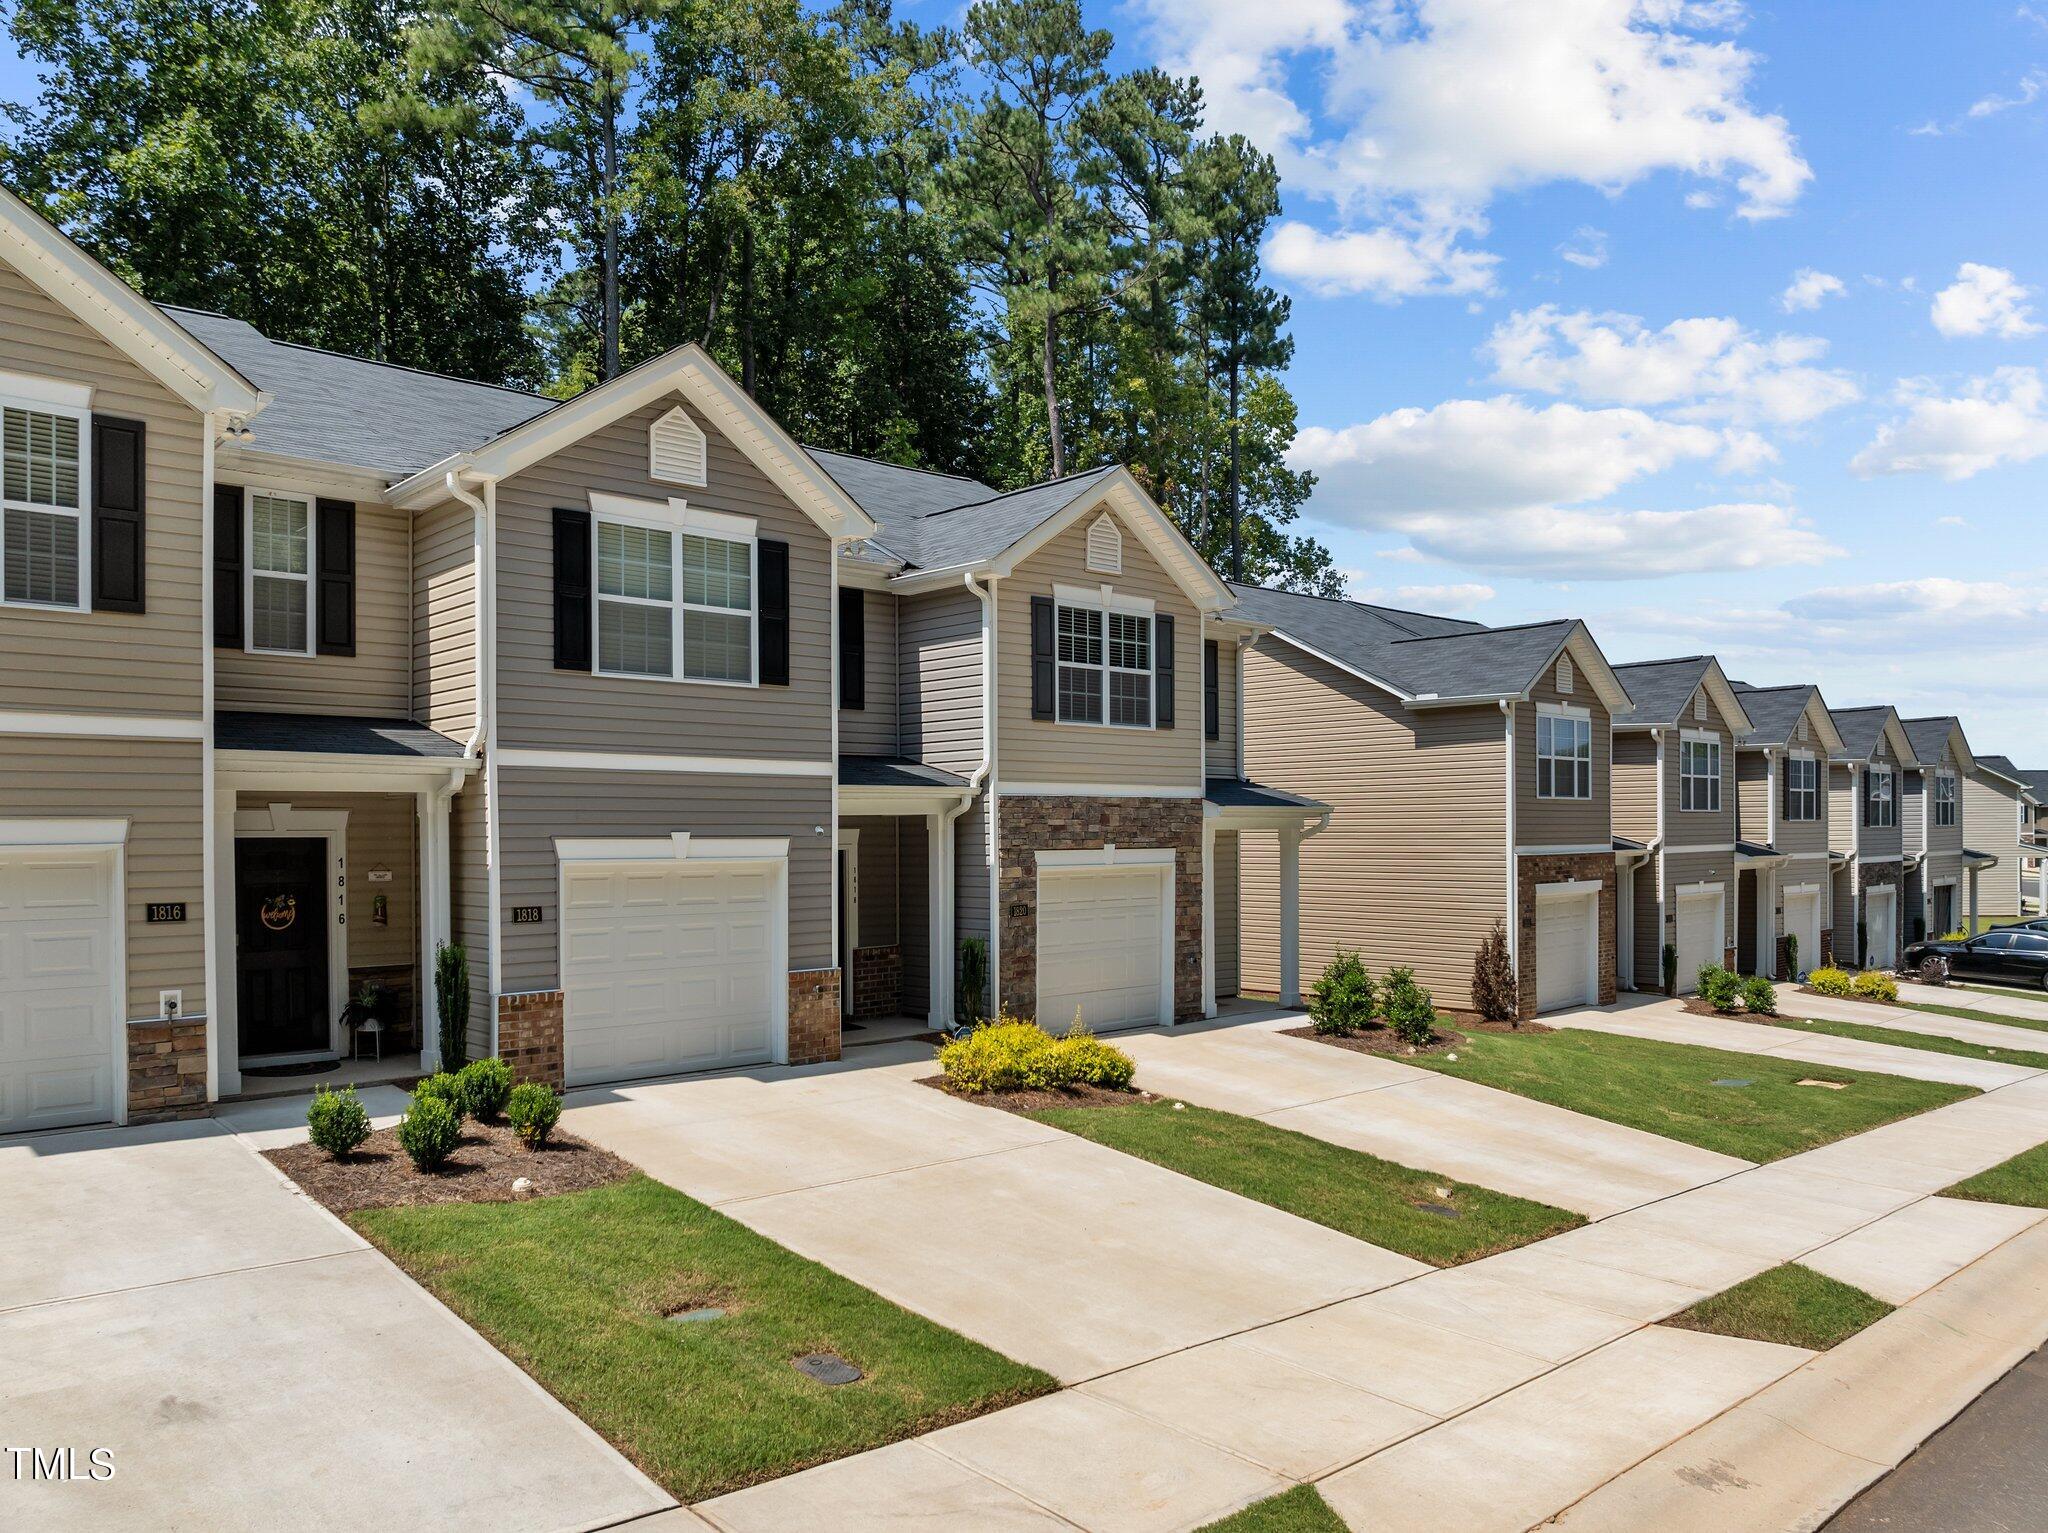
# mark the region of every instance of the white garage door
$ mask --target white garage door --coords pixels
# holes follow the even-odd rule
[[[1708,963],[1720,965],[1725,959],[1723,892],[1716,892],[1679,897],[1677,904],[1677,988],[1680,994],[1689,994],[1697,990],[1697,969]]]
[[[1597,931],[1597,894],[1585,894],[1545,898],[1539,895],[1537,902],[1537,1003],[1539,1012],[1595,1003],[1594,974]]]
[[[1863,965],[1870,968],[1891,968],[1898,957],[1895,942],[1895,895],[1893,889],[1872,890],[1866,897],[1865,931],[1867,947]]]
[[[114,1111],[112,976],[116,958],[112,928],[113,860],[107,856],[0,855],[0,1132],[43,1129],[110,1120]]]
[[[1040,875],[1038,916],[1038,1020],[1049,1030],[1062,1033],[1071,1027],[1077,1011],[1090,1030],[1101,1031],[1170,1021],[1162,978],[1164,959],[1162,928],[1166,881],[1163,868],[1051,870]]]
[[[1798,943],[1797,966],[1802,975],[1821,963],[1820,940],[1820,902],[1818,890],[1799,893],[1787,893],[1785,900],[1784,927],[1786,934],[1795,937]]]
[[[772,864],[692,866],[682,863],[571,866],[565,881],[562,937],[565,1073],[571,1085],[766,1062],[771,1059],[777,1020],[775,958],[777,925],[782,919],[779,868]]]

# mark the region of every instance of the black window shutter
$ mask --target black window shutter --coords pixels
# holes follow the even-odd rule
[[[588,511],[570,508],[555,508],[553,515],[554,634],[554,667],[560,669],[588,672],[592,669],[592,517]]]
[[[865,625],[864,614],[864,589],[843,587],[839,592],[839,701],[842,708],[850,710],[864,710]]]
[[[1031,599],[1031,710],[1033,719],[1052,719],[1055,715],[1056,668],[1055,659],[1055,613],[1053,597],[1034,595]]]
[[[95,611],[142,613],[145,609],[145,425],[140,421],[94,416],[91,422],[92,491],[91,518],[92,570],[92,606]]]
[[[1175,619],[1169,615],[1158,615],[1154,621],[1155,720],[1157,728],[1172,729],[1175,725]]]
[[[317,565],[317,654],[352,657],[355,653],[356,535],[356,508],[352,502],[322,498],[316,501],[317,527],[316,545]]]
[[[213,643],[218,647],[240,649],[244,646],[243,537],[244,492],[240,486],[216,484],[214,489],[213,610]]]
[[[1204,647],[1203,699],[1205,736],[1211,740],[1220,739],[1220,646],[1217,640],[1205,640]]]
[[[758,680],[761,685],[788,686],[790,678],[789,608],[789,548],[786,542],[762,539],[757,545],[759,585],[758,644]]]

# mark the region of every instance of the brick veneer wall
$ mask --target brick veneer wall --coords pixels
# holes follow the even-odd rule
[[[560,989],[499,995],[497,999],[499,1053],[511,1066],[518,1081],[537,1080],[560,1090],[564,1085],[564,997]]]
[[[1544,884],[1597,880],[1601,885],[1598,901],[1598,934],[1599,1004],[1612,1004],[1616,997],[1615,923],[1617,892],[1616,864],[1612,853],[1524,856],[1517,858],[1517,908],[1520,931],[1517,946],[1518,985],[1521,1016],[1534,1017],[1537,1011],[1537,886]]]
[[[206,1021],[202,1019],[138,1023],[127,1026],[128,1123],[146,1124],[203,1116],[209,1112],[207,1093]]]
[[[855,949],[852,956],[852,1015],[857,1019],[895,1016],[901,1012],[901,954],[898,945],[882,945]]]
[[[794,1065],[838,1060],[841,1052],[841,974],[837,968],[791,971],[788,976],[788,1024],[789,1062]]]
[[[1174,973],[1173,1013],[1177,1021],[1201,1016],[1201,841],[1203,806],[1200,799],[1112,799],[1077,796],[1004,796],[999,803],[1000,994],[1004,1009],[1017,1016],[1035,1017],[1037,1005],[1037,852],[1099,849],[1109,845],[1131,850],[1170,848],[1175,852]]]

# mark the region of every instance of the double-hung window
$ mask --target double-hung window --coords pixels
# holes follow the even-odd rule
[[[1815,756],[1794,754],[1786,760],[1785,818],[1790,821],[1816,821],[1819,817],[1818,761]]]
[[[1890,828],[1896,825],[1896,806],[1894,794],[1894,773],[1887,768],[1871,768],[1866,777],[1864,801],[1864,825],[1869,828]]]
[[[596,669],[599,674],[752,685],[756,678],[756,541],[751,520],[689,509],[679,501],[608,508],[594,495]]]
[[[1957,777],[1952,773],[1943,771],[1935,773],[1933,800],[1933,821],[1936,826],[1951,827],[1957,823]]]
[[[88,565],[90,529],[84,503],[90,433],[85,412],[9,402],[0,406],[0,551],[4,551],[4,582],[0,582],[0,596],[6,603],[83,610],[87,605],[88,585],[81,573]]]
[[[247,517],[248,578],[247,647],[253,652],[295,655],[312,654],[311,611],[312,607],[313,529],[312,502],[306,497],[251,488],[248,492]]]
[[[1592,795],[1591,718],[1583,713],[1543,711],[1537,716],[1537,795],[1539,799],[1590,799]]]
[[[1056,717],[1060,722],[1099,724],[1130,728],[1153,728],[1153,618],[1150,612],[1072,602],[1061,596],[1056,609]]]
[[[1722,748],[1720,738],[1687,734],[1681,737],[1681,809],[1687,811],[1718,812],[1721,806],[1721,782]]]

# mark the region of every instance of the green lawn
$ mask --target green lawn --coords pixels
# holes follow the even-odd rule
[[[2048,1208],[2048,1143],[2026,1151],[1981,1173],[1944,1189],[1940,1195],[2031,1208]]]
[[[1997,1014],[1981,1010],[1928,1003],[1904,1001],[1899,1003],[1916,1010],[1957,1019],[1992,1022],[2040,1031],[2048,1031],[2048,1019]]]
[[[1487,1033],[1472,1036],[1452,1054],[1420,1054],[1402,1061],[1745,1159],[1767,1162],[1977,1094],[1974,1089],[1866,1072],[1825,1068],[1789,1060],[1576,1029],[1544,1033]],[[1801,1078],[1843,1082],[1842,1090],[1798,1086]],[[1747,1087],[1715,1087],[1717,1079],[1747,1080]]]
[[[1586,1222],[1578,1214],[1407,1167],[1241,1115],[1188,1105],[1177,1111],[1169,1100],[1107,1107],[1045,1109],[1028,1115],[1036,1120],[1436,1266],[1454,1265],[1535,1241]],[[1418,1203],[1455,1208],[1460,1218],[1424,1210]]]
[[[1313,1485],[1304,1484],[1256,1503],[1226,1518],[1207,1525],[1197,1533],[1346,1533],[1346,1525],[1327,1504]]]
[[[1845,1038],[1981,1059],[2039,1069],[2048,1069],[2048,1054],[1972,1043],[1958,1039],[1866,1024],[1820,1019],[1805,1020],[1788,1018],[1771,1019],[1750,1017],[1750,1021],[1761,1021],[1792,1030],[1822,1033]],[[1958,1012],[1967,1019],[1990,1021],[1989,1017]]]
[[[1831,1348],[1890,1312],[1893,1306],[1869,1294],[1794,1262],[1771,1269],[1699,1303],[1664,1322],[1676,1327],[1823,1351]]]
[[[359,1230],[674,1495],[688,1502],[926,1431],[1056,1388],[1055,1380],[897,1306],[649,1178],[637,1176],[605,1188],[530,1201],[371,1210],[352,1216]],[[837,1352],[868,1374],[861,1382],[831,1389],[796,1372],[791,1360],[820,1349]],[[725,1319],[679,1324],[663,1316],[680,1305],[723,1306]]]

